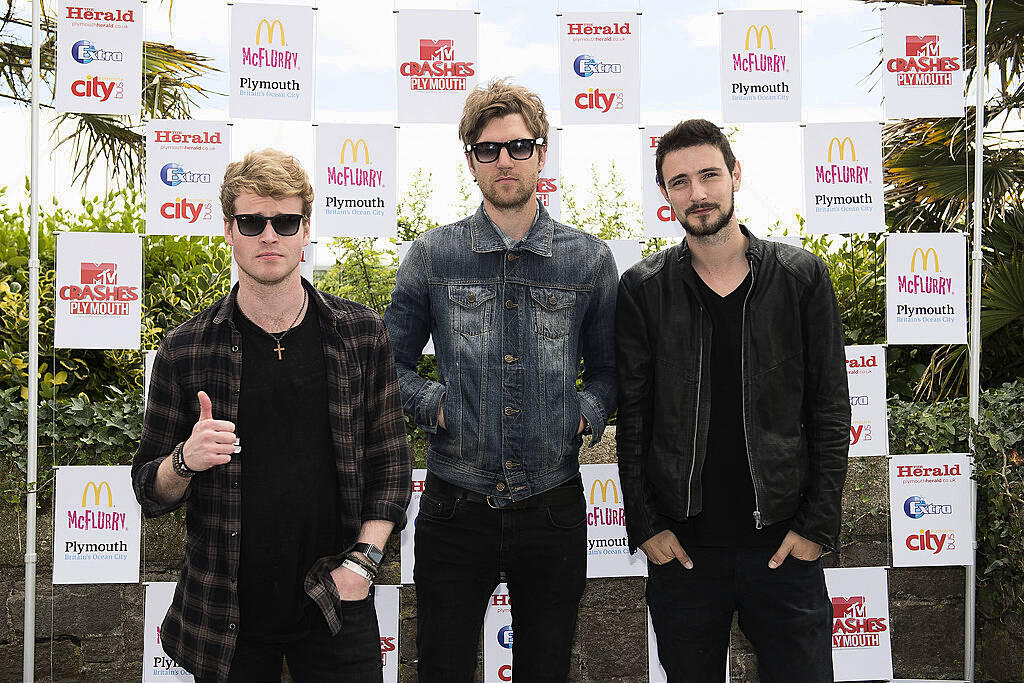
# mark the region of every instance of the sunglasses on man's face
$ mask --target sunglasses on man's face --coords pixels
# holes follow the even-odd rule
[[[268,219],[275,232],[281,236],[294,236],[298,231],[303,219],[303,214],[280,214],[268,217],[260,214],[234,214],[233,218],[240,234],[244,236],[258,236],[264,232]]]
[[[514,160],[525,160],[531,158],[537,145],[542,145],[546,142],[542,136],[534,139],[523,138],[510,140],[506,142],[490,142],[486,141],[465,145],[466,153],[472,152],[477,161],[481,163],[491,163],[496,161],[502,148],[506,149],[510,157]]]

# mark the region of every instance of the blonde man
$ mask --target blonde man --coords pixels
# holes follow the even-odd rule
[[[504,632],[502,644],[514,650],[514,681],[566,680],[578,606],[586,580],[586,520],[577,456],[586,430],[597,443],[615,402],[613,326],[617,273],[610,251],[600,239],[552,220],[535,195],[536,184],[545,159],[548,124],[539,96],[520,86],[498,80],[469,94],[459,129],[467,164],[484,198],[475,215],[418,237],[403,262],[385,319],[393,340],[405,411],[432,436],[427,457],[428,475],[415,530],[419,681],[472,681],[479,635],[486,604],[502,574],[509,586],[515,635]],[[421,378],[415,370],[422,348],[431,334],[437,353],[438,382]],[[584,391],[575,386],[582,358]]]
[[[231,293],[167,335],[155,360],[141,441],[132,472],[136,494],[147,517],[187,506],[187,545],[181,576],[160,633],[164,649],[200,681],[280,680],[284,658],[294,680],[381,680],[381,665],[372,584],[388,535],[403,518],[410,491],[411,464],[388,337],[380,317],[364,306],[321,292],[299,276],[302,249],[308,242],[313,192],[306,173],[294,158],[268,148],[229,165],[221,189],[225,239],[232,247],[240,279]]]

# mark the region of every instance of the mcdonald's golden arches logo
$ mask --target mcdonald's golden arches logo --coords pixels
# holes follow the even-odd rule
[[[83,490],[82,501],[82,507],[86,507],[89,491],[92,490],[94,495],[94,506],[100,506],[102,489],[106,489],[107,497],[107,507],[113,507],[113,500],[111,488],[107,481],[103,481],[98,483],[89,480],[86,484]]]
[[[340,164],[346,164],[346,150],[351,148],[351,163],[358,163],[357,159],[360,146],[363,150],[364,160],[364,164],[371,164],[370,160],[367,143],[361,138],[355,141],[348,137],[342,144],[340,158]]]
[[[911,263],[911,272],[916,272],[917,259],[920,254],[922,262],[922,271],[927,271],[928,269],[929,255],[932,259],[934,264],[934,272],[940,272],[939,263],[936,251],[934,248],[929,248],[925,250],[919,247],[913,251]]]
[[[768,25],[765,24],[760,27],[754,25],[750,25],[747,30],[745,40],[745,50],[750,50],[750,40],[752,31],[755,35],[756,39],[756,47],[762,50],[762,42],[763,34],[767,34],[769,50],[774,50],[774,46],[772,32]]]
[[[845,136],[841,141],[838,137],[833,137],[829,143],[828,150],[828,162],[832,163],[833,157],[833,146],[838,144],[838,160],[844,160],[844,153],[846,144],[848,141],[850,148],[850,157],[848,161],[852,162],[856,162],[856,154],[853,140],[849,136]]]
[[[284,31],[282,23],[278,18],[272,22],[265,18],[260,20],[257,28],[256,37],[256,44],[260,45],[262,32],[265,26],[267,33],[267,43],[272,45],[276,26],[280,33],[280,44],[283,48],[286,45]]]
[[[620,503],[619,494],[616,483],[612,478],[603,480],[597,479],[592,483],[590,491],[590,503],[595,505],[597,487],[600,487],[601,493],[601,502],[608,503],[608,489],[611,488],[614,503]]]

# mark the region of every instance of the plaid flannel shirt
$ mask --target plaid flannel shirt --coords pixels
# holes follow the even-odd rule
[[[196,676],[227,678],[239,628],[237,585],[240,549],[242,456],[192,477],[182,501],[172,504],[160,504],[153,495],[158,467],[178,443],[188,439],[200,413],[196,393],[202,389],[211,397],[215,419],[237,421],[241,370],[241,337],[232,320],[237,286],[231,293],[171,332],[160,346],[153,368],[141,440],[132,468],[133,486],[146,517],[160,516],[186,503],[186,552],[174,598],[160,629],[164,651]],[[389,338],[380,316],[364,306],[318,291],[304,281],[313,302],[319,307],[330,422],[338,479],[338,502],[344,541],[338,555],[318,559],[306,576],[304,589],[322,612],[333,635],[342,631],[338,593],[329,572],[340,564],[365,520],[390,520],[401,527],[411,491],[411,458]]]

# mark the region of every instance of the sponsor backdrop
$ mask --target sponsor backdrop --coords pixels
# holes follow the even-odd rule
[[[637,124],[639,120],[640,72],[639,13],[601,13],[566,13],[559,16],[560,108],[563,124]]]
[[[397,171],[397,129],[391,124],[319,124],[316,129],[316,156],[314,178],[316,200],[315,229],[318,237],[394,237],[396,233]]]
[[[888,455],[888,440],[886,401],[886,363],[885,348],[880,345],[846,346],[847,372],[852,414],[849,456]]]
[[[886,307],[887,339],[890,344],[967,344],[966,253],[966,237],[963,233],[890,234],[886,238]]]
[[[832,638],[834,675],[836,681],[887,680],[893,677],[887,577],[886,569],[881,567],[825,569],[826,586],[833,606],[833,633]]]
[[[398,683],[399,663],[398,645],[399,641],[399,587],[392,585],[376,585],[374,600],[379,631],[384,683]]]
[[[545,207],[552,219],[556,221],[562,221],[562,212],[561,201],[562,195],[561,188],[562,184],[560,172],[560,130],[551,125],[548,135],[544,166],[540,173],[536,189],[539,200]]]
[[[397,12],[396,70],[398,87],[397,108],[398,120],[404,123],[435,123],[452,124],[460,119],[466,95],[476,86],[478,66],[478,21],[475,12],[467,10],[402,10]]]
[[[685,236],[685,231],[668,203],[662,194],[656,178],[655,158],[658,144],[662,136],[672,128],[668,125],[647,125],[640,130],[640,143],[642,170],[641,183],[644,237],[660,237],[679,239]]]
[[[723,120],[730,122],[788,122],[801,120],[801,48],[799,15],[796,10],[781,11],[728,11],[721,13],[721,87]]]
[[[511,609],[507,586],[505,583],[500,583],[490,598],[485,614],[483,628],[484,650],[483,655],[485,683],[504,683],[512,680],[512,667],[513,663],[512,652],[513,638]]]
[[[881,126],[876,122],[806,124],[803,130],[804,180],[806,205],[805,210],[805,228],[811,234],[832,233],[880,232],[886,230],[882,176]]]
[[[219,190],[229,158],[230,142],[230,127],[226,122],[155,119],[146,122],[146,234],[161,234],[215,236],[223,235],[223,215],[219,200]]]
[[[642,249],[639,240],[606,240],[614,258],[619,276],[642,259]]]
[[[157,351],[153,350],[148,350],[143,352],[144,370],[144,387],[143,407],[144,411],[148,403],[148,394],[151,377]]]
[[[414,551],[414,534],[421,496],[424,489],[426,469],[414,469],[412,475],[412,490],[410,503],[406,511],[407,523],[400,533],[401,579],[401,584],[412,584],[415,558]]]
[[[56,58],[57,83],[54,96],[54,105],[58,112],[135,115],[140,115],[143,29],[143,4],[137,0],[123,0],[110,4],[70,0],[62,0],[58,10]]]
[[[149,582],[145,583],[144,642],[142,669],[142,683],[159,683],[167,681],[178,683],[191,683],[195,678],[164,652],[161,642],[161,624],[172,601],[176,582]]]
[[[963,34],[963,6],[945,6],[917,7],[898,5],[883,9],[882,72],[885,109],[887,118],[933,117],[946,116],[963,117],[965,104]]]
[[[971,461],[967,454],[893,455],[889,464],[890,515],[893,550],[893,566],[950,565],[971,565],[974,561],[974,527],[970,511],[970,491]]]
[[[229,112],[231,117],[309,121],[312,117],[313,105],[314,47],[314,9],[308,6],[235,3],[231,6],[231,26]]]
[[[130,466],[121,466],[63,466],[57,468],[56,479],[53,549],[53,584],[114,583],[138,583],[141,537],[141,510],[131,486]]]
[[[645,556],[639,552],[630,556],[624,521],[624,504],[622,498],[617,464],[588,464],[580,466],[585,494],[587,498],[587,578],[621,576],[647,576]]]
[[[137,234],[65,232],[57,235],[56,263],[54,348],[123,349],[136,349],[140,348],[142,267],[142,241]]]

